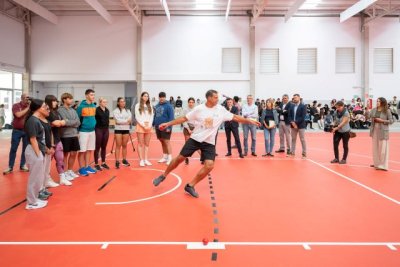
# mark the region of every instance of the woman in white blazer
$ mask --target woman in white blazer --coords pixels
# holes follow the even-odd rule
[[[136,129],[137,136],[139,145],[138,146],[138,152],[140,160],[139,166],[143,167],[147,165],[147,166],[151,166],[152,164],[148,159],[148,153],[151,136],[154,113],[153,108],[150,103],[150,98],[148,92],[142,92],[139,103],[135,104],[135,118],[137,122]]]

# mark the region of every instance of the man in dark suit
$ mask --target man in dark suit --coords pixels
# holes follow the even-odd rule
[[[243,158],[241,145],[239,136],[239,132],[238,127],[239,127],[239,123],[235,121],[226,121],[224,124],[227,141],[227,144],[228,152],[225,156],[231,156],[231,133],[232,131],[234,137],[236,146],[238,150],[240,159],[241,158]],[[226,109],[232,113],[236,115],[239,115],[239,111],[237,107],[233,106],[233,101],[231,98],[227,98],[226,101]]]
[[[306,127],[306,123],[305,119],[307,112],[306,106],[300,102],[300,94],[294,94],[292,103],[289,109],[289,120],[291,127],[291,132],[292,140],[290,156],[295,156],[297,134],[299,136],[301,141],[302,147],[302,156],[304,160],[307,156],[306,151],[305,131]]]
[[[291,128],[289,118],[289,112],[290,106],[289,97],[287,94],[283,94],[282,101],[276,109],[277,109],[279,117],[279,128],[280,146],[279,150],[275,151],[277,153],[284,153],[285,151],[285,139],[286,141],[287,152],[288,156],[290,154],[291,136]]]

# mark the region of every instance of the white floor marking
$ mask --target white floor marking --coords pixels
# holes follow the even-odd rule
[[[400,205],[400,201],[394,199],[378,191],[359,182],[351,178],[346,176],[327,167],[321,164],[310,159],[307,159],[308,161],[313,163],[328,171],[337,175],[343,178],[360,186],[392,202],[398,205]]]
[[[177,185],[173,188],[163,193],[156,195],[150,197],[133,200],[120,202],[98,202],[94,204],[99,205],[118,205],[135,203],[150,200],[156,198],[158,198],[168,194],[174,191],[178,188],[179,188],[182,183],[182,181],[181,177],[176,174],[172,172],[171,171],[170,175],[174,176],[178,181]],[[164,170],[156,169],[132,168],[132,170],[149,171],[155,171],[159,172],[164,173]]]
[[[372,170],[375,168],[373,168],[368,165],[364,165],[350,164],[346,164],[341,166],[346,167],[355,167],[364,168],[368,168]],[[388,169],[388,171],[396,172],[400,172],[400,170],[396,169]],[[332,164],[330,163],[320,163],[326,166],[332,166]]]
[[[179,242],[157,241],[93,241],[83,242],[68,241],[64,242],[60,241],[46,242],[47,241],[39,242],[32,241],[24,242],[0,242],[0,246],[41,246],[45,245],[62,246],[73,246],[90,245],[101,246],[101,249],[105,249],[111,245],[132,245],[155,246],[186,246],[187,249],[208,249],[212,250],[219,249],[224,249],[228,246],[280,246],[284,247],[297,246],[303,247],[304,249],[309,250],[313,247],[378,247],[383,246],[388,248],[391,250],[397,250],[396,246],[400,246],[400,242],[209,242],[206,246],[201,242]]]

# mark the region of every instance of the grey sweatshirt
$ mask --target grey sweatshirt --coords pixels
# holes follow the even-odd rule
[[[66,125],[65,126],[61,128],[60,135],[61,138],[75,137],[78,136],[78,127],[81,125],[80,120],[75,109],[71,108],[67,108],[63,106],[62,106],[60,107],[59,107],[58,111],[62,119],[66,121]]]

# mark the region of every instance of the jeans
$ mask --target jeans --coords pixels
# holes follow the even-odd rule
[[[342,139],[343,143],[343,147],[344,151],[342,160],[346,160],[348,155],[349,150],[348,145],[350,137],[350,136],[349,132],[341,133],[336,131],[334,134],[333,138],[333,142],[334,148],[335,159],[339,159],[339,144]]]
[[[11,146],[9,156],[9,167],[12,169],[14,167],[16,155],[19,145],[21,138],[22,140],[22,144],[23,144],[21,156],[20,167],[24,166],[26,162],[25,155],[25,150],[28,144],[28,141],[25,132],[21,130],[15,129],[12,130],[11,142]]]
[[[273,150],[275,139],[276,128],[268,129],[264,128],[264,132],[265,146],[265,152],[266,154],[271,153],[271,155]]]
[[[244,146],[244,153],[247,153],[248,151],[248,140],[249,130],[251,133],[251,139],[252,137],[251,146],[251,152],[254,153],[255,153],[256,145],[256,140],[257,126],[255,125],[243,124],[243,128],[244,142],[243,140]]]

